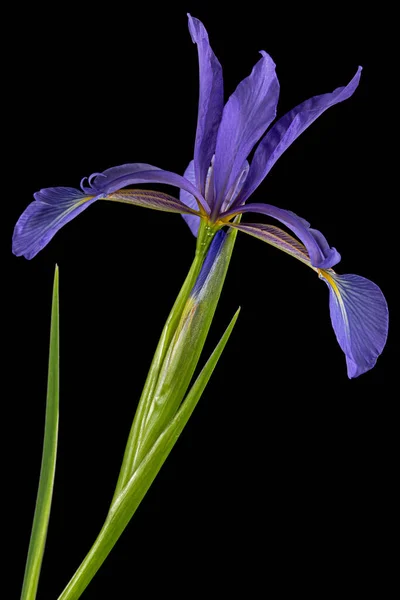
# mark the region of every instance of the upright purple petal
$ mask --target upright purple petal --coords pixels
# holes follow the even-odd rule
[[[148,183],[158,183],[170,185],[184,190],[196,197],[206,210],[208,209],[207,203],[197,188],[187,179],[173,172],[163,170],[153,166],[141,163],[133,163],[111,168],[97,175],[96,173],[92,181],[90,177],[90,187],[83,188],[86,193],[99,194],[111,193],[130,185]]]
[[[194,156],[194,168],[197,187],[203,196],[205,195],[205,187],[207,174],[215,149],[217,134],[223,110],[223,79],[222,68],[210,46],[207,32],[203,24],[197,19],[192,17],[188,13],[189,29],[193,42],[197,44],[199,64],[199,96],[198,115]]]
[[[216,201],[212,209],[212,217],[216,217],[228,191],[237,179],[245,161],[254,146],[275,117],[279,91],[279,86],[275,71],[275,64],[267,53],[262,51],[262,57],[255,65],[250,75],[241,82],[229,99],[224,109],[218,133],[215,155],[215,187]]]
[[[363,374],[374,366],[385,345],[388,331],[388,307],[384,296],[379,287],[368,279],[353,274],[339,275],[331,271],[320,270],[320,276],[328,285],[330,298],[329,302],[331,321],[339,344],[346,356],[348,378],[353,378]]]
[[[199,225],[200,225],[200,217],[192,215],[182,214],[182,216],[186,222],[194,236],[197,237]],[[198,206],[196,201],[193,195],[181,189],[180,192],[180,199],[182,203],[189,207],[193,209],[198,210]],[[192,160],[185,171],[184,176],[187,180],[194,184],[195,184],[195,174],[194,161]]]
[[[259,144],[252,160],[249,173],[241,193],[235,203],[235,207],[245,202],[264,179],[274,164],[282,154],[306,128],[310,126],[321,114],[330,107],[349,98],[353,94],[359,83],[362,70],[360,66],[356,74],[347,86],[338,88],[332,92],[314,97],[297,106],[275,123]]]
[[[252,212],[266,215],[278,220],[291,229],[306,247],[310,260],[312,266],[323,269],[327,269],[340,262],[341,257],[335,248],[330,248],[324,236],[318,230],[310,229],[309,223],[292,212],[268,204],[260,203],[242,206],[237,209],[232,209],[221,215],[222,218],[236,214],[237,212],[244,213]],[[256,237],[263,239],[264,234],[262,225],[257,229],[257,225],[252,224],[250,233],[254,235],[257,233]],[[246,224],[241,224],[239,228],[245,231],[247,226]]]
[[[85,195],[81,190],[67,187],[60,187],[56,188],[46,188],[34,194],[35,201],[29,204],[17,222],[14,231],[12,245],[12,251],[17,257],[22,255],[31,260],[42,248],[48,244],[58,230],[78,215],[95,201],[98,197]]]
[[[223,202],[220,208],[221,213],[222,212],[226,211],[231,207],[235,200],[238,196],[244,184],[248,174],[250,166],[246,159],[240,171],[239,170],[239,175],[234,183],[228,191],[224,198]]]

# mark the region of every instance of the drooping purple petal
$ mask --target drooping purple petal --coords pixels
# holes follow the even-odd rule
[[[207,203],[197,188],[189,181],[185,178],[173,172],[162,170],[154,166],[141,163],[132,163],[110,168],[100,174],[96,174],[92,182],[90,180],[90,187],[83,188],[86,193],[98,194],[111,193],[130,185],[148,183],[157,183],[171,185],[187,191],[197,198],[206,210],[208,210]]]
[[[306,249],[301,243],[286,232],[275,226],[267,224],[237,223],[228,223],[229,226],[249,234],[289,254],[295,258],[310,266],[312,265]]]
[[[182,214],[183,217],[190,229],[194,236],[197,237],[199,225],[200,225],[200,218],[192,215]],[[182,203],[191,208],[196,210],[198,207],[197,203],[193,195],[181,189],[180,192],[180,199]],[[194,161],[192,160],[185,171],[184,176],[187,180],[194,184],[195,184],[195,176]]]
[[[224,109],[218,133],[215,154],[215,188],[216,200],[212,210],[212,217],[216,217],[223,202],[226,194],[237,179],[245,161],[254,146],[275,117],[279,91],[279,86],[275,71],[275,64],[267,53],[262,51],[262,57],[255,65],[250,75],[241,82],[229,99]]]
[[[176,213],[181,213],[185,212],[194,213],[195,211],[178,200],[164,193],[147,190],[121,190],[107,194],[107,187],[102,194],[90,195],[74,188],[58,187],[44,189],[34,194],[35,201],[28,206],[19,219],[14,229],[12,250],[16,256],[22,255],[29,259],[33,258],[43,247],[47,245],[57,231],[97,200],[102,199],[132,204],[158,210]],[[112,187],[112,181],[108,181],[110,187]]]
[[[161,192],[149,190],[124,189],[106,195],[101,199],[112,201],[120,202],[166,212],[184,214],[182,213],[197,214],[197,206],[193,209],[183,203],[179,200],[167,194]]]
[[[329,290],[329,303],[331,320],[338,342],[346,357],[348,378],[353,378],[363,374],[374,366],[385,345],[388,331],[388,307],[384,296],[379,287],[368,279],[353,274],[339,275],[331,271],[322,270],[319,277],[327,283]]]
[[[222,115],[224,99],[223,94],[223,81],[222,68],[210,46],[207,32],[203,24],[197,19],[192,17],[188,14],[188,20],[189,29],[193,42],[197,44],[199,64],[199,100],[197,125],[194,156],[194,168],[197,187],[203,196],[205,195],[205,186],[208,169],[215,150],[218,128]]]
[[[330,248],[325,238],[318,230],[310,229],[309,223],[292,212],[265,203],[251,204],[237,208],[239,209],[232,209],[221,215],[221,218],[235,214],[238,212],[243,213],[252,212],[266,215],[278,220],[291,229],[306,247],[310,260],[312,266],[319,268],[327,269],[337,264],[341,259],[340,255],[335,248]],[[263,239],[263,229],[260,225],[258,238]],[[251,224],[253,236],[257,229],[257,225]],[[241,227],[246,227],[246,224],[241,224]]]
[[[17,257],[22,255],[31,260],[53,237],[58,230],[78,215],[97,199],[97,196],[86,195],[80,190],[67,187],[59,187],[57,188],[46,188],[34,194],[35,201],[29,204],[17,222],[14,231],[12,245],[12,251]]]
[[[246,181],[241,193],[235,202],[235,206],[244,203],[261,183],[277,160],[282,154],[306,128],[310,126],[322,113],[330,107],[349,98],[355,91],[359,83],[362,70],[360,66],[356,74],[347,86],[338,88],[332,92],[314,97],[302,103],[293,109],[279,120],[274,125],[261,141],[255,152]]]
[[[328,285],[330,297],[329,301],[331,320],[338,342],[346,357],[347,369],[349,378],[357,377],[374,366],[386,343],[388,328],[388,310],[386,301],[379,287],[368,279],[355,275],[338,275],[332,270],[319,269],[312,266],[306,247],[284,231],[274,226],[262,224],[227,223],[230,227],[243,231],[284,251],[314,269]],[[316,239],[324,246],[327,242],[320,232],[312,230]]]

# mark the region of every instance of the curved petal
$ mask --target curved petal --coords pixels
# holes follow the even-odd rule
[[[167,194],[161,192],[149,190],[124,189],[100,197],[101,199],[119,202],[166,212],[185,214],[198,214],[198,210],[190,208],[177,199]]]
[[[347,86],[338,88],[332,92],[314,97],[297,106],[275,123],[259,144],[252,160],[249,173],[241,193],[235,202],[235,206],[244,203],[261,183],[277,160],[282,154],[306,128],[310,126],[322,113],[330,107],[349,98],[353,94],[359,83],[362,68],[360,66],[356,74]]]
[[[177,213],[189,212],[194,214],[195,211],[178,200],[164,193],[147,190],[121,190],[110,194],[86,195],[81,190],[65,187],[45,188],[34,194],[35,200],[28,206],[19,219],[14,230],[12,246],[13,253],[18,256],[22,255],[29,259],[33,258],[43,247],[47,245],[59,229],[73,219],[94,202],[99,199],[103,199],[132,204],[158,210]]]
[[[102,172],[97,172],[92,174],[88,177],[83,178],[81,182],[81,188],[86,193],[92,193],[97,190],[100,193],[107,189],[111,190],[110,186],[118,179],[124,178],[138,172],[147,171],[159,171],[162,169],[146,163],[131,163],[109,168]],[[88,183],[88,186],[83,185],[86,179]]]
[[[275,71],[275,64],[267,53],[262,51],[262,57],[255,65],[250,75],[241,82],[229,99],[224,109],[218,133],[215,155],[215,192],[216,200],[212,210],[212,217],[216,217],[228,191],[237,179],[245,161],[254,146],[275,117],[279,91],[279,86]]]
[[[197,44],[199,64],[199,100],[197,125],[194,156],[194,163],[195,179],[198,188],[204,197],[205,194],[206,177],[215,149],[217,134],[222,114],[224,101],[223,94],[223,81],[222,68],[210,46],[207,32],[203,24],[197,19],[188,14],[188,23],[192,41]]]
[[[330,248],[325,238],[318,230],[310,229],[309,223],[292,212],[267,204],[259,203],[239,207],[238,209],[232,209],[221,215],[220,219],[240,213],[252,212],[266,215],[278,220],[292,230],[305,246],[309,256],[312,267],[327,269],[337,264],[341,259],[340,255],[335,248]],[[263,228],[260,223],[259,228],[260,235],[256,236],[263,239]],[[255,235],[257,225],[250,225],[253,228],[252,235]],[[241,224],[241,228],[246,227],[246,224]]]
[[[80,190],[64,187],[46,188],[34,194],[35,201],[29,204],[17,222],[14,231],[12,245],[12,251],[17,257],[22,255],[31,260],[53,237],[58,230],[78,215],[97,199],[97,196],[87,196]]]
[[[208,213],[208,205],[197,188],[189,181],[185,178],[175,173],[163,170],[148,164],[138,163],[132,163],[110,168],[100,174],[94,174],[93,179],[89,177],[89,187],[83,188],[86,193],[97,194],[111,193],[129,185],[148,183],[158,183],[165,184],[181,188],[193,195],[202,205]]]
[[[199,225],[200,225],[200,218],[197,216],[182,214],[183,217],[190,229],[194,236],[197,237]],[[180,199],[182,203],[191,208],[196,210],[198,206],[196,201],[193,195],[181,189],[180,192]],[[185,171],[184,176],[187,180],[194,184],[195,182],[195,172],[194,161],[192,160]]]
[[[289,254],[312,268],[309,256],[305,247],[301,243],[286,232],[275,226],[267,224],[237,223],[227,223],[228,226],[240,230]]]
[[[319,276],[328,284],[330,298],[329,302],[331,321],[339,344],[346,356],[348,378],[354,378],[373,368],[377,359],[382,352],[386,342],[388,330],[388,307],[384,296],[379,287],[368,279],[353,274],[339,275],[331,271],[320,270]]]

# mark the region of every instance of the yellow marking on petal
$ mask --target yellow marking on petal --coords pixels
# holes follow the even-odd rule
[[[334,279],[330,274],[328,270],[318,268],[317,271],[319,276],[320,276],[326,279],[331,286],[335,293],[338,298],[338,299],[342,297],[341,296],[340,291]]]
[[[195,197],[195,199],[197,203],[199,208],[198,213],[200,217],[204,219],[208,219],[209,218],[209,214],[208,214],[203,206],[199,200]]]
[[[318,273],[319,277],[325,278],[333,290],[338,301],[346,329],[349,333],[349,325],[348,321],[347,314],[340,290],[335,280],[330,273],[335,273],[332,268],[328,270],[322,269],[315,269]]]
[[[238,212],[228,216],[229,217],[225,217],[218,219],[215,223],[215,224],[220,226],[221,227],[227,224],[231,221],[239,214],[241,214],[239,210]]]

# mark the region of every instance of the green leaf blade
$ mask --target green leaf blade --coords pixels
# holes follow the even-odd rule
[[[54,278],[52,303],[49,359],[45,426],[41,467],[37,498],[25,571],[21,596],[21,600],[35,600],[38,586],[48,527],[53,491],[55,472],[58,435],[59,407],[59,284],[58,268],[56,265]]]

